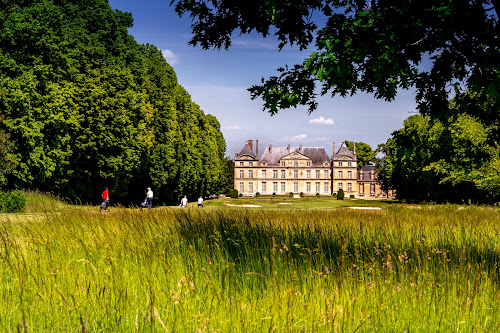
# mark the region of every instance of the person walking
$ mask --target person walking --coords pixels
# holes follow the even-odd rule
[[[149,186],[147,189],[147,198],[146,196],[147,205],[148,209],[150,209],[152,208],[153,196],[154,195],[153,192]]]
[[[204,207],[203,203],[203,199],[201,195],[198,199],[198,208],[200,208]]]
[[[186,194],[181,200],[181,206],[182,208],[186,208],[188,203],[188,198],[187,200]]]
[[[108,207],[109,203],[109,191],[107,187],[106,187],[104,191],[102,193],[102,199],[104,200],[101,205],[101,207],[100,207],[102,211],[106,211]]]

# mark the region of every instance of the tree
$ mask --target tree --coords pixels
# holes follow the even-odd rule
[[[226,194],[230,194],[232,189],[234,188],[234,161],[230,159],[232,158],[226,156],[224,159],[224,172],[221,178],[219,188],[221,192],[222,193]]]
[[[311,113],[316,107],[317,83],[320,87],[320,94],[348,96],[360,91],[372,93],[379,99],[392,100],[400,89],[415,88],[421,114],[439,114],[447,110],[449,95],[453,90],[459,94],[467,89],[472,92],[483,92],[491,98],[500,101],[500,40],[498,36],[498,18],[500,11],[500,1],[496,0],[377,1],[355,0],[283,0],[279,1],[259,0],[252,1],[180,0],[170,0],[179,15],[190,14],[193,19],[191,44],[205,48],[228,48],[231,44],[231,37],[238,29],[241,34],[248,34],[255,31],[265,37],[274,34],[279,42],[278,49],[288,44],[297,45],[300,49],[313,48],[313,52],[301,63],[291,67],[278,68],[279,75],[262,80],[262,84],[249,88],[252,98],[263,98],[264,108],[274,115],[278,110],[307,104]]]
[[[356,156],[358,161],[357,164],[357,169],[359,170],[366,165],[370,164],[369,163],[374,161],[374,158],[376,153],[372,150],[371,146],[363,142],[356,142]],[[346,144],[348,148],[352,151],[354,148],[353,142],[351,141],[345,141]]]
[[[0,129],[0,186],[5,185],[7,181],[6,175],[11,173],[17,165],[17,160],[14,154],[15,150],[15,145],[10,139],[10,135],[4,131]],[[4,117],[0,117],[0,122],[4,121]]]
[[[216,118],[206,114],[191,100],[191,96],[179,85],[175,72],[154,45],[138,45],[128,31],[133,22],[131,14],[112,10],[106,0],[67,1],[12,1],[0,0],[0,99],[0,109],[5,116],[5,121],[0,122],[0,130],[10,134],[10,140],[16,143],[19,164],[7,178],[13,186],[42,190],[75,200],[89,202],[98,197],[105,185],[110,189],[112,201],[126,203],[137,202],[143,198],[146,186],[152,186],[160,202],[173,202],[181,194],[192,196],[216,192],[224,167],[225,142]]]
[[[375,172],[377,175],[377,180],[379,184],[382,191],[386,193],[387,197],[389,197],[389,191],[393,189],[393,186],[391,182],[392,165],[389,162],[387,156],[386,144],[379,144],[375,152],[377,154],[382,156],[374,158],[375,162]]]
[[[406,120],[402,129],[395,131],[382,149],[385,155],[377,164],[379,176],[387,186],[396,189],[398,198],[412,201],[463,202],[477,202],[490,203],[497,202],[500,198],[500,167],[499,156],[500,148],[497,142],[491,138],[492,133],[496,130],[496,126],[487,126],[477,118],[465,113],[456,113],[444,122],[428,116],[416,115],[410,117]]]

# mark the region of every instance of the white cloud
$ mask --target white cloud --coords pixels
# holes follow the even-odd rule
[[[330,140],[329,138],[325,137],[309,137],[308,135],[304,134],[300,134],[295,136],[289,137],[285,137],[281,139],[280,140],[280,141],[293,142],[299,142],[303,143],[308,142],[327,141]]]
[[[178,56],[173,52],[171,50],[165,49],[161,51],[163,56],[170,65],[173,66],[177,64],[179,64],[180,61]]]
[[[308,122],[309,124],[320,125],[334,125],[335,123],[332,118],[325,119],[323,116],[321,116],[318,118],[309,120]]]
[[[242,128],[238,125],[229,125],[227,126],[222,126],[221,129],[226,130],[239,130]]]

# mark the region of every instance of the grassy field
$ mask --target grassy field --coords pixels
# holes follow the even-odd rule
[[[446,205],[410,206],[378,201],[311,199],[286,199],[293,205],[279,205],[269,198],[208,201],[205,209],[182,209],[165,207],[148,210],[112,207],[108,213],[100,213],[98,208],[65,205],[52,198],[30,198],[27,213],[0,216],[0,331],[137,332],[329,332],[500,332],[499,300],[500,210],[487,207]],[[379,210],[353,210],[343,206],[367,206],[383,208]],[[261,205],[251,209],[226,205]]]

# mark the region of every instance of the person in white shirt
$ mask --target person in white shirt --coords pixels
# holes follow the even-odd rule
[[[186,196],[184,196],[181,200],[181,206],[182,208],[186,208],[188,203],[188,200]]]
[[[147,201],[147,205],[148,209],[151,209],[152,207],[153,196],[153,192],[149,186],[147,189],[147,195],[146,199]]]
[[[198,199],[198,208],[204,207],[203,206],[203,199],[201,195]]]

